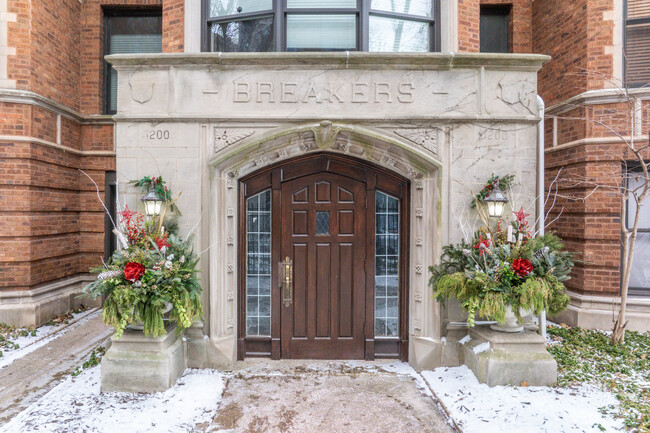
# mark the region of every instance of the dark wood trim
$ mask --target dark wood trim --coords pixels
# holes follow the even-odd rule
[[[397,358],[408,361],[409,285],[410,198],[410,180],[375,164],[344,155],[323,152],[302,156],[267,167],[243,177],[239,183],[239,205],[238,298],[238,358],[264,356],[279,360],[282,356],[280,339],[281,331],[281,298],[276,263],[280,261],[282,239],[281,202],[281,186],[283,182],[323,172],[333,173],[364,182],[366,186],[366,305],[372,307],[366,308],[364,329],[365,337],[364,358],[370,360],[376,358]],[[246,327],[245,321],[246,313],[245,275],[246,263],[246,199],[270,188],[272,192],[272,320],[271,337],[245,337]],[[400,213],[400,313],[399,338],[374,339],[374,330],[375,206],[375,193],[378,189],[399,199],[401,204]]]

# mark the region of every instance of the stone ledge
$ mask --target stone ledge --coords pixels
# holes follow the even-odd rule
[[[78,275],[73,277],[40,286],[34,289],[17,291],[0,291],[0,322],[7,323],[17,326],[39,326],[57,316],[74,309],[83,304],[90,307],[100,306],[102,301],[80,296],[80,291],[85,284],[94,278],[89,275]]]
[[[409,67],[417,67],[421,69],[443,70],[457,68],[473,68],[488,67],[538,71],[544,63],[550,60],[550,56],[535,54],[444,53],[384,53],[350,52],[295,53],[287,52],[274,52],[270,53],[196,53],[134,54],[109,55],[104,58],[118,70],[134,66],[146,65],[155,66],[206,66],[224,68],[232,67],[237,68],[253,66],[263,68],[274,66],[280,66],[305,69],[318,69],[325,66],[343,69],[367,68],[382,69]]]

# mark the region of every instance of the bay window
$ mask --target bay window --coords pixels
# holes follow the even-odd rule
[[[318,51],[426,52],[438,50],[437,0],[203,0],[203,15],[205,28],[203,32],[203,50],[217,52]]]

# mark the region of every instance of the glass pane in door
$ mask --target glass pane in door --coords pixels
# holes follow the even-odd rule
[[[259,335],[268,337],[271,333],[271,191],[267,190],[247,199],[246,216],[246,234],[247,238],[246,253],[247,258],[246,269],[246,334],[250,336]]]
[[[375,240],[376,244],[375,257],[375,337],[399,337],[399,259],[400,253],[399,249],[400,233],[399,200],[377,190],[376,194],[375,225]]]

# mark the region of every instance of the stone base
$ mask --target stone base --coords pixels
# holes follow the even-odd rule
[[[464,362],[474,373],[480,382],[490,386],[503,385],[520,385],[523,381],[532,386],[546,386],[554,384],[557,380],[557,364],[551,355],[546,351],[544,338],[535,332],[526,330],[519,333],[505,333],[492,330],[487,326],[479,326],[469,329],[471,340],[462,346],[461,353]]]
[[[126,330],[121,338],[111,337],[111,346],[103,358],[101,365],[101,392],[141,392],[150,393],[164,391],[173,386],[186,367],[185,346],[182,337],[176,335],[176,326],[172,325],[167,328],[167,334],[158,338],[146,337],[142,332]]]
[[[557,316],[549,319],[558,323],[565,323],[571,326],[576,326],[587,329],[593,329],[612,330],[614,323],[613,312],[617,313],[620,305],[620,298],[608,296],[599,296],[585,295],[569,292],[571,298],[571,302],[567,309]],[[643,297],[633,296],[628,298],[626,314],[626,318],[629,322],[626,329],[635,331],[644,332],[650,331],[650,320],[647,319],[650,315],[650,297]]]
[[[29,290],[13,291],[0,291],[0,323],[6,323],[21,327],[37,327],[57,316],[68,312],[78,307],[82,304],[88,307],[101,306],[101,300],[94,300],[81,294],[81,289],[95,278],[89,275],[80,275],[73,277],[47,284]]]

